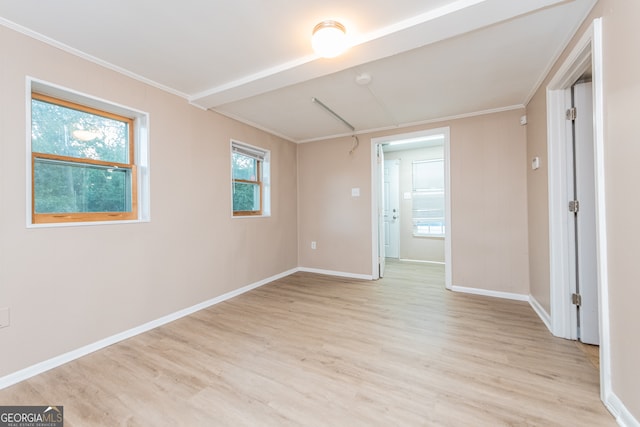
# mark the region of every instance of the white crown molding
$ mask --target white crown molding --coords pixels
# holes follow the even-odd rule
[[[8,20],[4,18],[0,17],[0,25],[56,48],[73,55],[118,73],[154,87],[187,100],[190,99],[188,95],[172,88],[149,79],[132,72],[124,68],[115,65],[79,50],[39,33]]]
[[[321,137],[302,140],[292,140],[295,142],[300,144],[327,140],[358,135],[382,132],[396,129],[399,130],[419,126],[438,123],[442,123],[450,121],[497,113],[516,110],[525,108],[524,104],[517,104],[493,109],[483,110],[456,115],[440,117],[421,121],[405,123],[385,127],[368,129],[355,132],[356,133],[344,133],[325,136]]]

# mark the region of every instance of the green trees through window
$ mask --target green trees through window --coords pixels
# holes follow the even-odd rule
[[[264,211],[266,195],[264,182],[268,175],[268,168],[264,167],[268,164],[268,152],[260,149],[232,141],[232,156],[231,160],[232,168],[232,176],[233,212],[234,216],[262,215],[266,212]]]
[[[31,125],[33,222],[52,222],[127,219],[135,217],[136,212],[135,167],[133,160],[133,120],[128,118],[35,93],[32,95],[31,114],[32,118]]]
[[[233,208],[234,212],[255,212],[260,211],[260,184],[258,178],[258,173],[260,169],[260,165],[259,160],[234,152],[232,156],[234,184],[233,185]]]

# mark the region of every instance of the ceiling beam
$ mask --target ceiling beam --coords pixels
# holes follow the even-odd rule
[[[445,6],[380,29],[370,33],[354,37],[347,52],[338,58],[326,59],[311,55],[293,60],[288,62],[207,90],[189,97],[189,102],[201,108],[214,109],[219,106],[313,79],[454,37],[548,7],[571,0],[459,0]]]

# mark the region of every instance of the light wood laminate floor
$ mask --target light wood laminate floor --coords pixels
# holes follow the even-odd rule
[[[599,400],[598,371],[574,342],[552,337],[527,303],[444,291],[442,266],[390,262],[386,278],[374,282],[351,280],[305,273],[298,273],[159,328],[127,340],[0,391],[0,404],[64,405],[65,426],[550,426],[615,426],[615,422]]]

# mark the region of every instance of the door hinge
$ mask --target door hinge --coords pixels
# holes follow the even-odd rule
[[[573,108],[569,108],[566,112],[566,119],[569,120],[575,120],[577,116],[577,111],[575,107],[571,107]]]
[[[579,306],[581,306],[581,295],[576,293],[573,293],[572,296],[572,304]]]
[[[579,212],[579,201],[575,200],[571,200],[573,201],[569,201],[569,207],[568,205],[569,211],[569,212],[578,214],[577,213]]]

